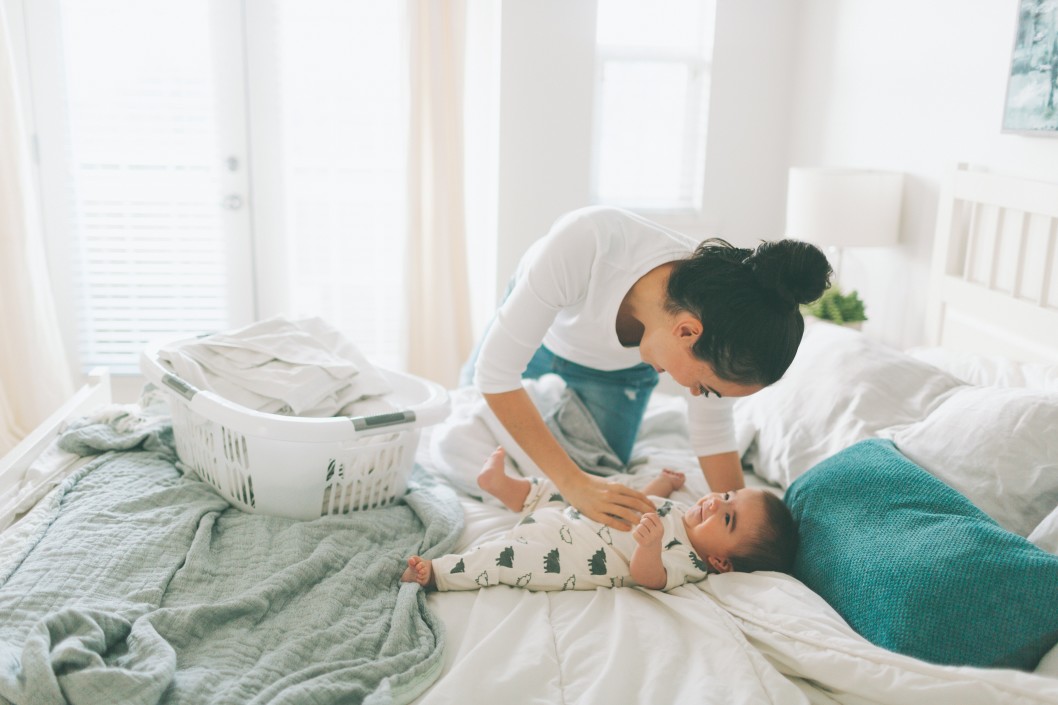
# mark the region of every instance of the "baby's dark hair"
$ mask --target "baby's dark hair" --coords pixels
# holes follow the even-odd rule
[[[754,250],[736,247],[720,238],[701,242],[692,256],[676,263],[668,279],[666,308],[672,313],[688,310],[703,323],[703,331],[693,347],[694,356],[709,364],[720,378],[733,383],[770,385],[781,378],[793,360],[803,334],[804,322],[798,306],[817,300],[830,285],[832,270],[823,252],[809,243],[788,239],[762,243]]]
[[[781,498],[771,492],[765,491],[761,493],[764,501],[765,522],[740,550],[738,555],[729,556],[734,572],[750,572],[765,570],[791,573],[796,555],[798,540],[797,526],[790,511]]]

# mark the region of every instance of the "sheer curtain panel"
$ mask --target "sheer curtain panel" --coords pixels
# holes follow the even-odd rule
[[[409,314],[407,335],[409,371],[452,387],[456,384],[460,366],[470,351],[472,336],[465,238],[463,131],[464,55],[466,6],[464,0],[408,0],[410,64],[410,95],[408,261]]]
[[[0,3],[0,159],[0,346],[0,454],[7,451],[72,394],[73,386],[57,321],[45,261],[39,217],[39,206],[32,178],[27,136],[24,130],[9,26],[4,4]]]

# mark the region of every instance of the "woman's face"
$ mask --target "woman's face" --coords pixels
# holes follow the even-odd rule
[[[653,366],[659,373],[666,372],[679,384],[689,389],[692,395],[716,395],[722,397],[741,397],[750,395],[762,389],[764,385],[754,384],[747,385],[724,380],[717,376],[710,365],[694,356],[692,348],[702,330],[702,324],[691,315],[685,313],[674,316],[672,326],[645,332],[640,344],[640,355],[644,362]]]

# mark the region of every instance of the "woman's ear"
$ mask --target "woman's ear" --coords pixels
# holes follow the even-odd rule
[[[693,344],[701,334],[703,329],[701,322],[693,316],[688,314],[683,314],[677,320],[674,329],[674,334],[682,341],[689,342]]]
[[[707,561],[715,573],[724,573],[731,572],[733,569],[731,562],[728,558],[724,558],[717,556],[707,556]]]

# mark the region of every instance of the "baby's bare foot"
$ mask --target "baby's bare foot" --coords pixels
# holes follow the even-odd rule
[[[681,488],[685,484],[686,478],[685,474],[681,472],[672,470],[666,468],[661,471],[661,474],[654,478],[645,486],[643,490],[645,494],[658,496],[667,497],[673,492]]]
[[[432,562],[418,556],[414,556],[408,559],[408,565],[401,577],[400,582],[415,582],[427,589],[435,587],[432,568]]]
[[[477,478],[477,484],[482,489],[498,499],[511,511],[520,512],[523,508],[530,489],[531,483],[524,478],[515,478],[508,476],[505,472],[506,453],[502,447],[498,447],[487,459]]]
[[[497,487],[501,485],[505,477],[505,450],[501,447],[497,447],[489,456],[483,466],[477,478],[477,483],[480,488],[493,495]]]
[[[662,474],[658,477],[666,479],[671,482],[671,491],[676,491],[684,486],[686,479],[685,473],[672,470],[666,468],[662,470]]]

